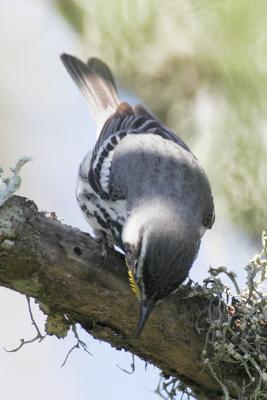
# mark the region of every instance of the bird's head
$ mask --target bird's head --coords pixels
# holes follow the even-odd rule
[[[174,225],[171,220],[168,225],[163,225],[157,218],[144,225],[138,230],[138,225],[131,227],[127,226],[123,236],[130,283],[133,291],[140,301],[140,316],[137,328],[136,337],[139,336],[148,318],[156,303],[165,298],[179,287],[186,278],[195,258],[197,254],[200,242],[200,235],[185,223],[180,222],[180,226]],[[135,233],[134,236],[131,231],[133,229]]]

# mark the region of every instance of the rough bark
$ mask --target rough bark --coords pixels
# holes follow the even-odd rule
[[[196,328],[196,322],[208,305],[208,300],[201,296],[186,297],[191,288],[183,288],[156,307],[139,340],[133,338],[139,310],[137,300],[131,292],[127,276],[127,269],[122,255],[115,251],[110,250],[105,264],[100,252],[99,244],[89,235],[69,226],[63,224],[39,212],[33,202],[21,197],[14,196],[0,208],[0,285],[32,297],[43,304],[48,314],[66,315],[74,321],[81,324],[85,330],[96,338],[106,341],[118,349],[124,348],[158,367],[167,375],[176,376],[189,386],[202,398],[215,400],[221,398],[221,388],[201,363],[201,353],[205,339],[205,328],[199,333]],[[234,379],[232,370],[230,379]]]

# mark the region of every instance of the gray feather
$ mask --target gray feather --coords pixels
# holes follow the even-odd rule
[[[187,151],[177,144],[158,136],[149,134],[127,136],[119,143],[113,157],[111,176],[111,182],[112,190],[127,199],[128,208],[131,212],[146,202],[150,203],[153,210],[154,199],[162,198],[165,205],[165,210],[169,205],[172,209],[172,214],[180,218],[183,214],[193,225],[200,227],[205,221],[208,228],[211,228],[213,220],[206,222],[208,215],[213,215],[213,202],[209,183],[206,175],[193,154]]]

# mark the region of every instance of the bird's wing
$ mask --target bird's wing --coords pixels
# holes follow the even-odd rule
[[[94,148],[89,173],[89,182],[93,189],[103,197],[108,197],[109,193],[110,175],[113,152],[120,141],[127,135],[141,135],[150,133],[176,143],[192,155],[192,154],[189,148],[172,130],[166,127],[155,117],[146,110],[143,106],[139,105],[132,107],[127,103],[122,103],[118,105],[115,113],[109,117],[104,125]]]
[[[215,212],[212,194],[210,192],[208,202],[207,201],[207,206],[204,213],[202,225],[205,230],[207,229],[211,229],[214,223],[215,219]]]
[[[152,114],[147,111],[142,105],[136,105],[135,107],[131,107],[128,103],[124,102],[119,104],[115,113],[108,118],[101,132],[95,147],[96,151],[103,145],[107,138],[119,133],[124,136],[128,134],[139,134],[152,133],[161,136],[162,138],[170,140],[178,144],[188,151],[191,152],[189,148],[172,130],[168,128]]]

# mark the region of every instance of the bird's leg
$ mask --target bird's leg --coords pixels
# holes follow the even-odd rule
[[[103,231],[95,229],[93,229],[96,241],[100,244],[101,254],[101,255],[103,259],[103,263],[105,264],[107,260],[107,249],[109,248],[113,248],[113,244],[109,239],[107,236],[107,234]]]

